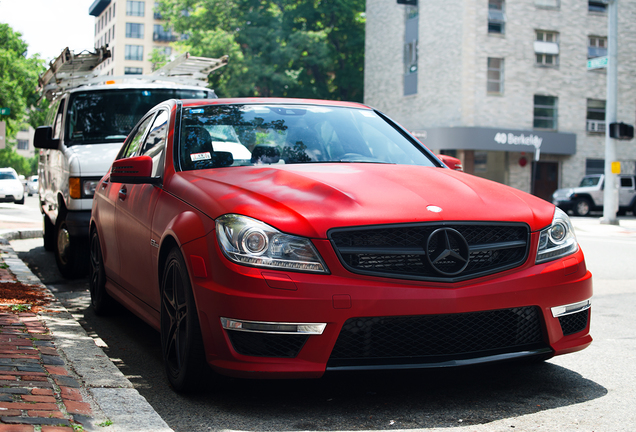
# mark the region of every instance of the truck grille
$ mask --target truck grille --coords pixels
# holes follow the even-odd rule
[[[344,267],[355,273],[395,278],[445,282],[452,282],[474,278],[520,266],[527,259],[530,234],[528,225],[515,223],[425,223],[370,227],[359,227],[336,229],[329,231],[328,235],[339,258]]]
[[[537,306],[457,314],[352,318],[345,322],[330,357],[327,367],[348,367],[378,365],[413,364],[426,364],[471,359],[495,355],[547,348],[543,337],[540,311]]]

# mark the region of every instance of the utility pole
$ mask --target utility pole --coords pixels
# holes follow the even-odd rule
[[[617,54],[618,24],[618,0],[606,0],[608,5],[608,54],[607,77],[606,113],[605,122],[606,129],[605,152],[604,179],[604,199],[603,216],[601,219],[601,224],[606,224],[619,225],[616,215],[618,207],[618,197],[617,176],[620,172],[620,166],[616,163],[616,148],[615,139],[610,137],[610,124],[617,123],[617,89],[618,75]]]

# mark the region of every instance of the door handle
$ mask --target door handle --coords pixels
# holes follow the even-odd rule
[[[119,196],[119,200],[123,201],[126,199],[127,193],[127,189],[125,185],[122,185],[122,186],[119,191],[118,198]]]

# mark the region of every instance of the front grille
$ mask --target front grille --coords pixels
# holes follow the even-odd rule
[[[428,223],[393,225],[389,226],[344,228],[331,230],[328,234],[334,248],[343,266],[354,273],[386,277],[445,282],[452,282],[474,278],[502,271],[522,265],[527,259],[530,235],[528,225],[516,223],[452,223]]]
[[[564,335],[565,336],[583,331],[587,327],[589,314],[589,309],[583,311],[559,317],[559,321]]]
[[[340,333],[329,360],[328,367],[437,363],[455,360],[463,360],[516,352],[546,348],[542,332],[541,315],[539,307],[523,307],[517,308],[457,314],[408,316],[352,318],[346,321]]]
[[[308,338],[308,335],[286,334],[274,334],[250,332],[228,330],[227,333],[234,349],[238,353],[243,355],[263,357],[274,357],[295,358]]]

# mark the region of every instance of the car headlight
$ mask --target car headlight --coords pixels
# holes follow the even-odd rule
[[[552,223],[549,227],[541,231],[536,259],[536,263],[541,263],[553,260],[575,253],[578,249],[578,243],[572,225],[568,216],[565,212],[556,207]]]
[[[221,249],[228,259],[239,264],[260,267],[318,273],[328,273],[328,270],[310,240],[306,238],[285,234],[270,226],[253,218],[234,214],[230,214],[219,217],[216,221],[216,234]]]

